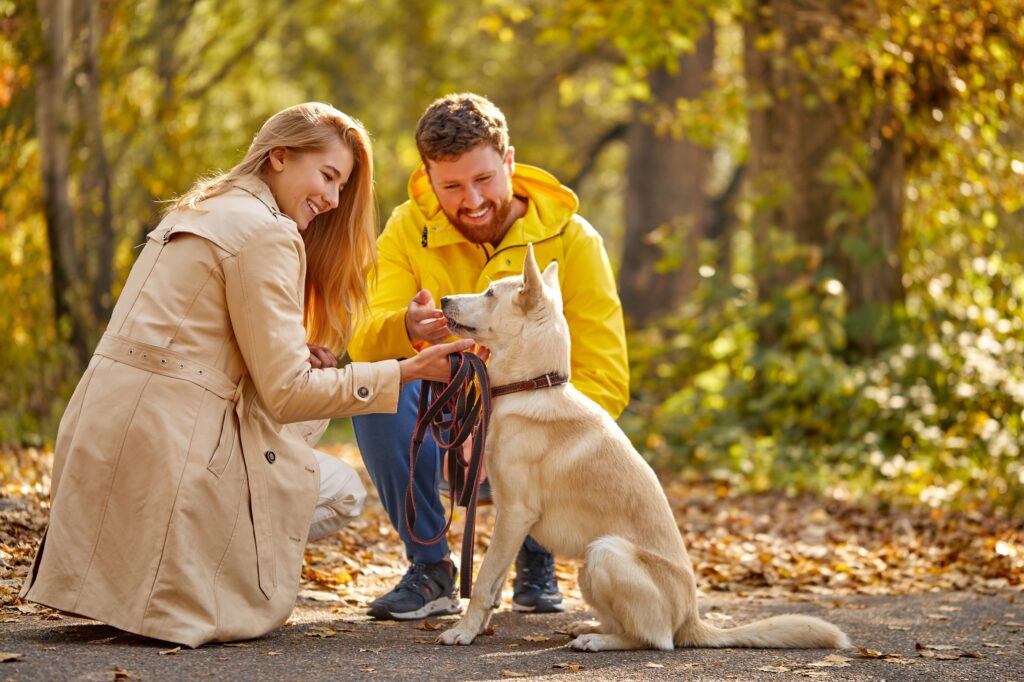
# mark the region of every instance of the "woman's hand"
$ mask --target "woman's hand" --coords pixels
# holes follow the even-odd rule
[[[338,360],[334,353],[325,347],[307,343],[310,354],[309,362],[314,369],[329,367],[338,367]]]
[[[469,350],[475,346],[474,341],[470,339],[463,339],[451,343],[436,345],[425,349],[414,357],[399,362],[402,384],[417,380],[424,380],[440,382],[447,382],[451,376],[451,366],[448,358],[450,354]]]

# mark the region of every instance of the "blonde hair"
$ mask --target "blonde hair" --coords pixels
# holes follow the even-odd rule
[[[229,171],[211,178],[201,179],[175,202],[176,207],[194,209],[205,199],[224,193],[242,176],[251,175],[260,176],[273,148],[284,147],[302,152],[322,149],[337,137],[350,147],[354,158],[352,173],[339,197],[339,205],[333,210],[317,215],[302,233],[307,259],[304,302],[304,323],[309,342],[341,350],[347,345],[354,323],[367,307],[368,273],[375,267],[377,220],[373,191],[371,143],[368,134],[359,122],[327,104],[312,102],[288,107],[267,120],[256,135],[244,159]]]

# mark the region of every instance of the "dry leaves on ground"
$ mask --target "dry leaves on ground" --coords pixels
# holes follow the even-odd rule
[[[902,594],[939,590],[972,590],[984,592],[1020,586],[1024,567],[1024,530],[1019,522],[986,510],[951,512],[930,509],[882,510],[807,494],[792,497],[781,493],[743,494],[719,483],[669,482],[664,487],[685,539],[702,589],[742,592]],[[337,611],[366,607],[373,599],[392,588],[407,568],[404,549],[377,499],[371,496],[362,516],[338,534],[307,547],[300,597],[338,604]],[[0,497],[0,606],[21,607],[22,611],[7,610],[11,617],[30,615],[45,618],[50,611],[22,603],[16,596],[46,522],[49,453],[27,449],[16,453],[0,451],[0,470],[6,475]],[[485,553],[494,517],[494,507],[483,507],[478,515],[477,566]],[[574,562],[557,562],[556,570],[567,598],[579,599]],[[350,463],[366,477],[357,451],[353,445],[334,445],[324,449]],[[449,541],[455,552],[460,548],[464,512],[459,508]],[[934,620],[947,620],[954,606],[928,616]],[[423,630],[446,626],[424,623]]]

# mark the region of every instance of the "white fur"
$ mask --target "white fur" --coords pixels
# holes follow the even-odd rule
[[[581,592],[601,623],[571,624],[572,647],[579,650],[671,649],[675,646],[731,647],[848,647],[844,632],[821,619],[799,615],[778,616],[731,629],[720,629],[700,620],[692,566],[666,498],[653,471],[603,409],[569,384],[495,398],[485,458],[497,511],[496,525],[467,612],[457,625],[439,635],[443,644],[469,644],[487,627],[491,608],[521,544],[528,533],[558,556],[586,559],[579,576]],[[489,373],[493,386],[530,379],[550,372],[569,373],[569,335],[558,285],[557,262],[541,274],[529,249],[523,275],[494,282],[486,293],[446,298],[443,310],[457,332],[491,348]]]

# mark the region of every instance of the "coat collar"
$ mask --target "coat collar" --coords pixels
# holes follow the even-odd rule
[[[287,217],[279,208],[277,203],[268,185],[256,175],[244,175],[230,182],[232,186],[241,190],[249,194],[257,199],[266,206],[269,211],[276,217]]]

